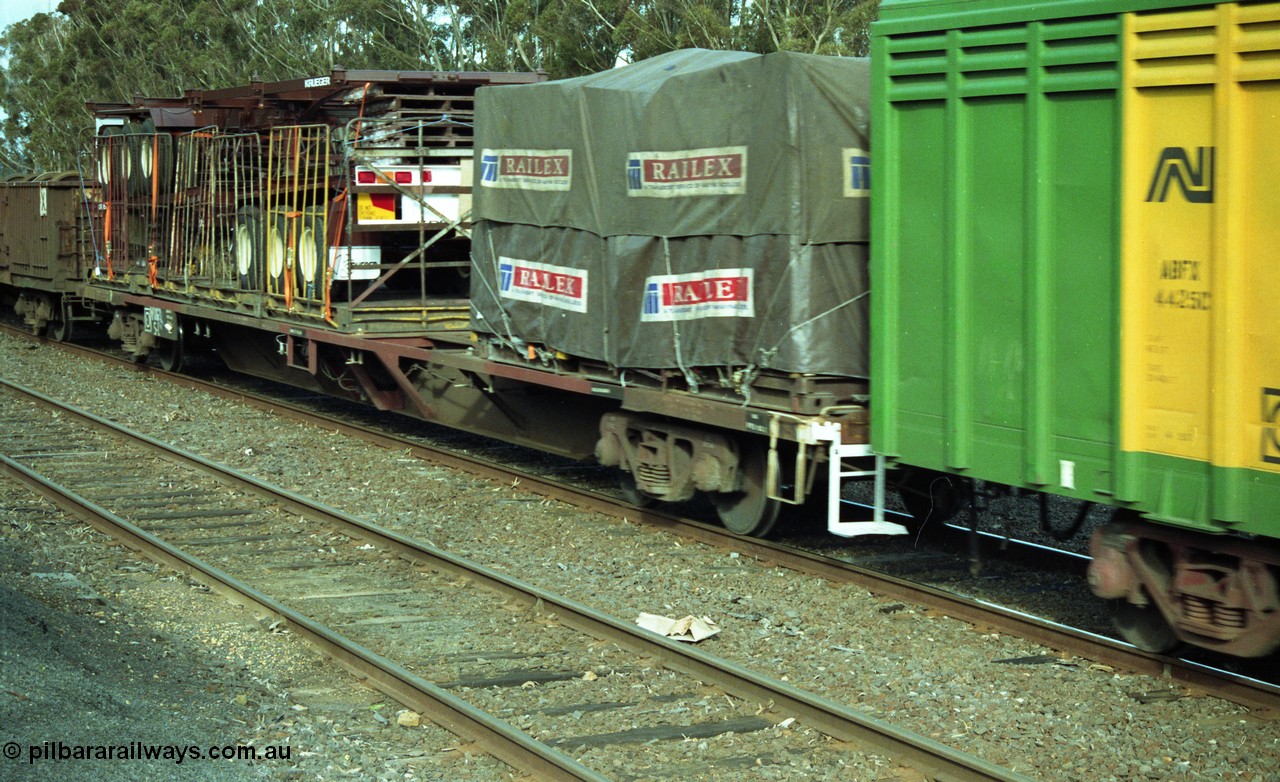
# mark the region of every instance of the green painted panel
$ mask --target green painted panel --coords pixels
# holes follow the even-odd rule
[[[972,421],[961,425],[983,424],[1006,427],[1020,427],[1023,417],[1023,384],[1030,358],[1024,340],[1025,300],[1023,269],[1028,253],[1024,243],[1025,197],[1025,152],[1026,101],[1018,97],[964,101],[961,119],[964,153],[959,159],[969,200],[958,206],[958,218],[965,224],[968,241],[968,273],[958,281],[958,292],[972,308],[967,324],[958,323],[952,339],[970,343],[969,357],[973,365],[969,373]],[[951,379],[952,385],[966,380],[963,375]],[[1015,457],[1012,467],[1021,463],[1020,457]],[[984,453],[985,462],[992,454]]]
[[[1044,103],[1046,148],[1041,175],[1047,182],[1048,206],[1044,213],[1047,231],[1044,243],[1051,288],[1052,360],[1054,367],[1051,402],[1054,434],[1109,444],[1115,441],[1117,424],[1114,395],[1118,376],[1118,320],[1116,313],[1118,297],[1117,238],[1113,229],[1119,206],[1115,179],[1118,169],[1117,146],[1114,140],[1118,108],[1112,92],[1092,92],[1050,96]]]
[[[912,154],[880,159],[886,188],[894,188],[895,197],[875,199],[871,209],[892,205],[892,210],[877,215],[886,226],[884,235],[894,237],[892,244],[883,248],[889,260],[873,270],[873,307],[880,336],[877,353],[873,353],[872,398],[887,402],[881,409],[887,418],[874,422],[887,449],[892,450],[897,428],[889,423],[902,411],[937,415],[943,406],[947,380],[937,371],[945,360],[947,341],[943,315],[945,311],[942,262],[947,244],[939,217],[943,214],[945,189],[939,186],[946,168],[944,103],[933,101],[906,104],[888,120],[896,143],[912,150]],[[878,378],[894,378],[892,390],[878,385]],[[905,183],[935,183],[928,187],[908,187]],[[909,273],[890,277],[886,272],[905,269]],[[886,306],[875,308],[878,296]]]
[[[957,27],[1018,24],[1071,17],[1105,16],[1130,11],[1153,10],[1218,4],[1210,0],[881,0],[878,15],[879,20],[872,28],[873,35],[897,35]]]
[[[873,78],[879,99],[873,101],[873,142],[880,173],[873,210],[873,441],[878,449],[911,464],[965,473],[976,478],[1106,501],[1114,492],[1117,383],[1118,60],[1118,19],[1062,20],[1021,27],[954,30],[873,41]]]

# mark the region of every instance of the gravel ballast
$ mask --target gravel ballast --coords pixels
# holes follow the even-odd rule
[[[708,614],[725,629],[701,645],[705,650],[787,679],[792,683],[1045,781],[1280,779],[1280,723],[1259,719],[1238,706],[1196,695],[1157,679],[1130,676],[917,609],[885,602],[860,589],[765,566],[738,555],[524,494],[519,488],[459,475],[388,451],[139,375],[0,336],[0,366],[5,377],[161,438],[176,441],[219,461],[629,619],[642,611],[675,616]],[[461,776],[447,733],[406,766],[397,741],[375,750],[379,730],[401,735],[373,719],[351,722],[374,731],[356,755],[342,748],[343,732],[314,726],[305,670],[325,666],[253,655],[254,648],[279,642],[276,636],[223,606],[189,613],[219,615],[219,631],[251,633],[235,654],[245,673],[276,694],[292,724],[279,729],[295,746],[301,730],[314,742],[314,764],[294,762],[291,773],[321,776],[357,765],[373,776],[443,774],[439,778],[501,778],[503,767],[465,766],[470,777]],[[87,589],[112,596],[142,621],[155,622],[148,595],[174,589],[161,572],[137,564],[124,591],[107,565],[94,565],[86,552],[80,571],[69,565],[6,570],[4,585],[31,594],[40,590],[32,572],[71,572]],[[39,545],[11,513],[4,532],[16,562],[39,557]],[[190,654],[211,654],[221,646],[201,644],[201,621],[184,616],[184,629],[171,636],[191,645]],[[186,587],[183,597],[214,606],[220,599]],[[682,750],[671,754],[672,764],[697,762]],[[103,666],[125,684],[133,680],[117,667]],[[369,706],[385,700],[364,690]],[[200,677],[199,665],[191,664],[187,675]]]

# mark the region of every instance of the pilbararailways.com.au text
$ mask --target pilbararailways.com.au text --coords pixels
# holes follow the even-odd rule
[[[68,744],[61,741],[47,741],[24,746],[13,741],[3,745],[3,758],[12,761],[24,757],[28,764],[49,761],[165,761],[179,765],[188,760],[212,760],[269,761],[291,759],[291,747],[287,745],[254,746],[250,745],[163,745],[134,742],[95,745],[81,744]]]

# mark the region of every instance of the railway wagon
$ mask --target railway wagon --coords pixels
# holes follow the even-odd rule
[[[873,145],[877,162],[873,223],[873,442],[880,453],[930,471],[1114,505],[1120,510],[1112,524],[1094,533],[1090,583],[1094,592],[1113,601],[1118,626],[1138,646],[1159,651],[1183,641],[1240,656],[1264,655],[1280,643],[1280,374],[1280,267],[1274,261],[1280,206],[1275,140],[1280,127],[1280,3],[1103,0],[1028,3],[885,0],[873,32]]]
[[[642,410],[627,406],[602,418],[596,456],[605,465],[618,467],[637,498],[678,501],[709,494],[725,526],[741,534],[766,534],[786,501],[804,498],[826,448],[803,451],[762,436],[770,418],[841,424],[841,441],[865,444],[867,346],[868,61],[779,52],[764,55],[691,49],[671,52],[609,72],[509,89],[480,90],[477,102],[478,163],[471,299],[477,350],[494,360],[666,391],[670,407]],[[757,413],[762,423],[755,431],[732,431],[695,416],[673,417],[679,399],[713,399]],[[884,524],[866,530],[904,531]]]
[[[483,180],[487,160],[473,160],[471,132],[493,134],[502,121],[527,133],[544,95],[539,74],[335,72],[327,76],[95,105],[94,271],[81,289],[96,313],[109,312],[112,336],[139,360],[157,356],[162,367],[176,367],[197,335],[233,369],[580,459],[597,458],[629,467],[624,481],[638,501],[709,495],[729,527],[744,534],[765,534],[785,504],[825,503],[828,529],[836,534],[905,534],[905,526],[885,521],[882,499],[870,519],[845,517],[838,486],[845,479],[872,479],[883,499],[886,472],[866,441],[866,63],[790,54],[679,52],[658,63],[587,78],[635,82],[616,94],[638,106],[650,81],[683,63],[694,82],[657,91],[659,108],[672,103],[693,118],[733,86],[735,101],[724,123],[702,121],[696,133],[728,140],[679,139],[682,158],[659,135],[668,122],[660,110],[644,116],[638,128],[656,166],[704,171],[714,162],[716,176],[647,182],[643,168],[634,179],[649,190],[634,200],[625,148],[605,173],[621,196],[608,204],[609,221],[646,213],[650,223],[751,207],[737,216],[742,226],[671,236],[643,227],[646,237],[596,230],[594,237],[632,251],[640,245],[653,278],[664,247],[678,247],[665,279],[639,281],[680,289],[681,303],[648,326],[676,351],[675,364],[620,360],[615,355],[567,352],[543,334],[509,334],[502,308],[471,309],[466,280],[495,284],[492,246],[521,259],[540,279],[564,280],[537,239],[536,224],[502,233],[521,222],[494,214],[473,223],[471,205],[518,189],[472,187]],[[610,333],[616,344],[645,345],[622,330],[641,318],[646,291],[634,289],[617,322],[574,324],[575,336]],[[538,131],[581,146],[578,159],[591,168],[590,138],[572,138],[573,124],[543,122]],[[605,285],[594,298],[604,304],[624,292],[602,273],[641,269],[624,257],[592,277]],[[472,112],[471,94],[500,106],[507,92],[535,97],[512,110]],[[826,339],[861,341],[862,349],[833,352]],[[692,300],[695,292],[728,289],[721,301]],[[585,230],[566,258],[593,246]],[[730,356],[704,357],[704,337]],[[608,112],[598,113],[596,133],[614,126]],[[785,205],[770,202],[772,187],[785,187]],[[698,322],[727,316],[719,332]],[[815,175],[805,169],[811,157],[822,164]],[[524,166],[536,155],[508,155]]]
[[[92,255],[86,246],[91,240],[86,219],[91,196],[77,172],[58,172],[32,176],[28,175],[11,177],[0,184],[0,290],[5,306],[12,308],[35,333],[45,333],[59,340],[69,337],[74,319],[84,317],[83,309],[78,305],[80,286],[87,277],[86,261]]]

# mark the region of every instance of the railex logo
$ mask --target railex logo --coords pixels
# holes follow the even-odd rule
[[[570,189],[572,178],[572,150],[482,149],[480,157],[480,183],[482,187],[539,191],[566,191]]]
[[[870,196],[871,180],[871,160],[868,152],[859,148],[846,148],[842,150],[844,174],[843,196],[847,198],[862,198]]]
[[[651,197],[704,196],[711,195],[740,195],[746,191],[747,162],[747,148],[742,146],[667,151],[629,152],[626,171],[628,196]]]
[[[482,155],[481,162],[481,182],[492,185],[498,181],[498,168],[500,159],[498,154],[488,153]]]
[[[646,279],[641,317],[641,321],[672,321],[714,317],[754,317],[753,269],[722,269],[681,275],[658,275]]]
[[[1159,155],[1146,198],[1147,202],[1167,202],[1171,185],[1176,183],[1186,201],[1195,204],[1214,203],[1214,175],[1215,147],[1195,147],[1194,162],[1192,162],[1192,153],[1182,147],[1165,147]]]
[[[524,301],[584,314],[587,310],[588,270],[500,257],[498,270],[500,298]]]

